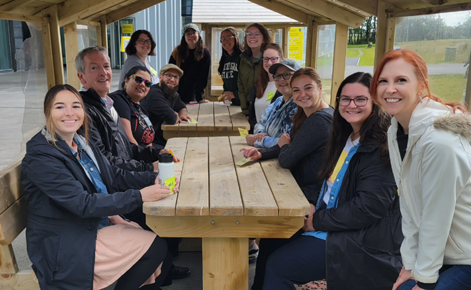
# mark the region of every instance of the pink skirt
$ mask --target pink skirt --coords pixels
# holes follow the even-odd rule
[[[105,288],[112,284],[116,281],[136,263],[147,251],[155,239],[156,235],[150,231],[144,230],[136,223],[132,222],[127,222],[118,216],[114,216],[109,218],[114,225],[103,228],[98,230],[96,244],[95,259],[94,280],[93,289],[96,290]],[[159,267],[143,285],[152,284],[161,272]]]

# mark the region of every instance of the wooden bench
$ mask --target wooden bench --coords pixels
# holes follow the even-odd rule
[[[27,215],[26,202],[23,196],[23,191],[20,180],[21,159],[0,172],[0,242],[1,246],[0,267],[0,289],[25,290],[33,290],[40,289],[38,282],[32,270],[19,270],[17,264],[14,252],[11,244],[15,239],[26,227]]]
[[[247,119],[238,106],[226,106],[222,103],[218,102],[208,102],[210,103],[196,104],[191,104],[187,105],[188,115],[199,123],[190,123],[184,122],[174,125],[162,124],[161,128],[165,139],[168,139],[176,137],[197,137],[220,136],[239,136],[239,128],[249,130],[250,126]]]

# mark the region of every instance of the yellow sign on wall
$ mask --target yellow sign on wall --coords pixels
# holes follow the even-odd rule
[[[125,34],[132,34],[134,32],[133,29],[133,24],[122,24],[122,33]]]
[[[130,40],[131,37],[129,36],[122,36],[121,39],[121,47],[120,51],[123,52],[125,52],[125,49]]]
[[[302,61],[303,59],[303,53],[304,35],[302,29],[303,28],[291,28],[289,32],[289,43],[288,47],[289,53],[288,58],[293,59],[297,61]]]

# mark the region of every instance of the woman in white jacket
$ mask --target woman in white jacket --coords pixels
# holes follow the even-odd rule
[[[400,196],[400,206],[403,219],[402,228],[404,236],[401,251],[404,266],[393,288],[401,290],[412,289],[460,290],[471,289],[471,145],[471,117],[461,103],[446,103],[431,94],[428,85],[426,64],[417,53],[400,49],[389,52],[384,56],[375,73],[370,88],[372,97],[384,107],[387,112],[394,116],[388,132],[388,141],[391,163]]]

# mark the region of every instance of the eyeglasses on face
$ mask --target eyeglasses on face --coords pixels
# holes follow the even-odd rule
[[[254,33],[248,32],[244,34],[248,37],[252,36],[257,37],[261,35],[261,33],[257,32]]]
[[[170,79],[172,79],[172,78],[176,80],[177,82],[180,78],[180,76],[176,75],[175,75],[164,73],[163,75]]]
[[[274,63],[278,62],[279,58],[280,57],[274,57],[270,58],[268,57],[264,57],[263,59],[263,63],[264,62],[272,61],[270,62]]]
[[[234,36],[230,36],[226,37],[221,37],[220,41],[222,42],[222,41],[234,39],[236,37]]]
[[[151,44],[151,39],[145,39],[140,38],[136,41],[139,43],[142,44],[146,43],[144,44]]]
[[[185,35],[190,36],[195,35],[197,32],[194,30],[190,30],[186,32],[185,31]]]
[[[294,73],[290,72],[292,73],[286,73],[282,74],[274,75],[273,76],[274,81],[279,81],[282,77],[285,80],[289,80]]]
[[[135,75],[132,75],[129,77],[134,79],[134,80],[137,84],[141,84],[143,81],[146,87],[150,87],[152,86],[152,82],[141,77]]]
[[[341,96],[339,99],[339,105],[343,107],[345,107],[349,106],[349,105],[352,100],[357,107],[365,107],[369,99],[368,97],[361,96],[354,98],[350,98],[345,96]]]

